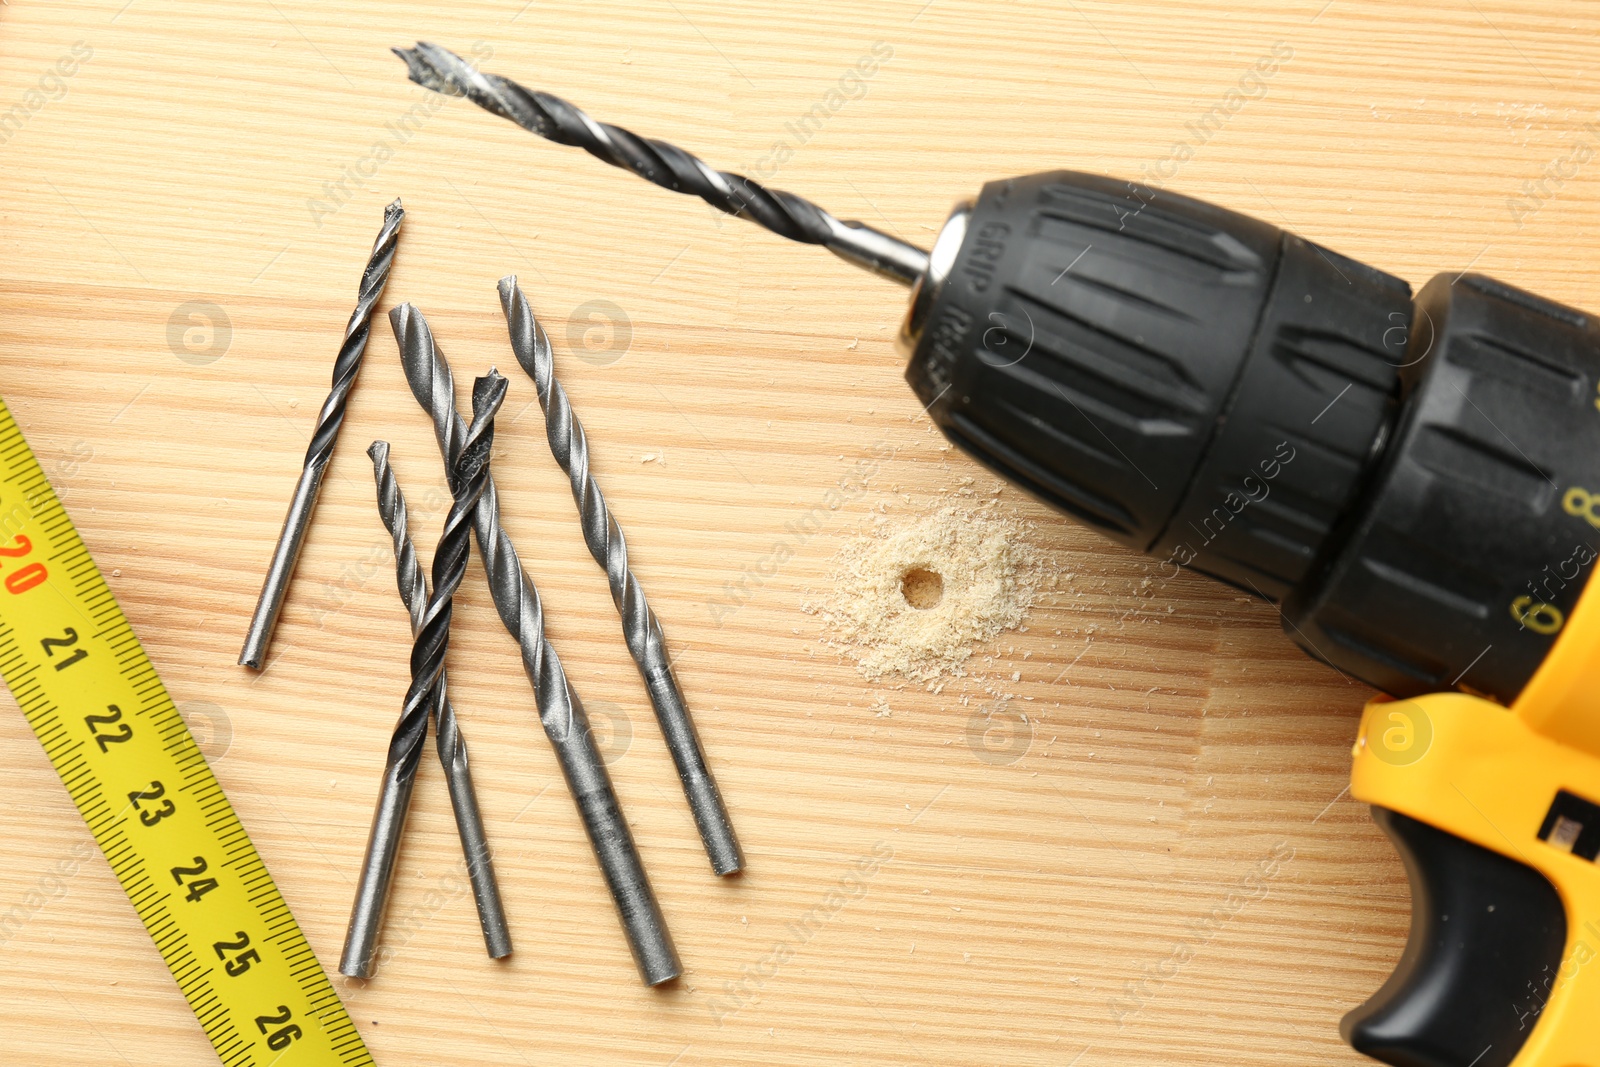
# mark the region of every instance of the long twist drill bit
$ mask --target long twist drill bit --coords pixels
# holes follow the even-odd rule
[[[412,677],[390,745],[387,764],[341,959],[340,972],[353,977],[371,977],[375,951],[430,716],[445,696],[441,688],[453,609],[453,596],[465,574],[471,541],[470,522],[487,478],[488,457],[493,438],[493,417],[504,397],[506,380],[491,370],[474,388],[474,419],[457,462],[451,465],[449,482],[454,500],[433,560],[433,591],[415,632],[410,664]]]
[[[715,874],[728,875],[743,868],[742,853],[673,672],[662,629],[630,567],[625,538],[590,471],[587,437],[563,388],[554,375],[553,354],[547,334],[534,315],[514,275],[499,282],[499,292],[516,360],[534,381],[545,419],[548,443],[557,462],[568,475],[586,545],[597,564],[606,572],[613,600],[620,615],[626,644],[642,676]]]
[[[448,691],[447,675],[442,673],[438,683],[438,698],[433,711],[437,755],[443,767],[487,952],[494,959],[511,954],[510,935],[471,774],[467,749]],[[429,600],[427,580],[419,564],[409,530],[407,505],[389,461],[389,444],[376,440],[367,452],[374,464],[378,509],[394,544],[397,584],[415,636],[421,629]]]
[[[349,319],[342,344],[334,364],[331,390],[321,409],[303,465],[238,662],[245,667],[261,669],[320,494],[321,487],[345,414],[349,394],[360,370],[370,331],[370,317],[389,277],[405,212],[398,198],[385,209],[384,220],[361,278],[357,303]]]
[[[411,80],[429,90],[470,99],[473,103],[541,137],[566,145],[580,147],[602,161],[631,172],[665,189],[696,196],[727,214],[745,217],[789,240],[824,246],[846,260],[910,286],[927,271],[928,253],[858,221],[842,221],[814,203],[786,191],[770,189],[743,175],[715,170],[699,158],[668,142],[641,137],[628,130],[597,121],[567,101],[550,94],[526,88],[506,78],[480,72],[455,53],[421,41],[414,48],[392,50],[406,63]]]
[[[493,439],[493,418],[504,397],[507,381],[492,371],[474,385],[474,421],[464,435],[463,446],[448,471],[453,503],[433,559],[433,591],[416,629],[410,662],[412,676],[394,734],[339,968],[344,975],[366,978],[372,974],[377,940],[431,712],[443,698],[444,662],[448,647],[454,595],[465,574],[471,541],[471,522],[488,477],[488,461]]]
[[[516,550],[500,524],[497,494],[492,474],[486,481],[473,523],[493,601],[507,631],[519,644],[524,670],[534,694],[542,727],[551,743],[615,905],[636,964],[646,985],[655,985],[679,976],[681,965],[603,761],[594,744],[586,714],[544,632],[542,606],[538,592],[522,567]],[[454,466],[469,434],[455,406],[453,375],[437,348],[427,324],[415,307],[405,303],[390,312],[404,371],[414,396],[433,421],[437,443],[448,467]]]

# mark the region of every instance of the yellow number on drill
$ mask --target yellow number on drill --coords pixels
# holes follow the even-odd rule
[[[1560,630],[1565,621],[1563,613],[1556,606],[1542,602],[1535,602],[1531,596],[1523,595],[1512,601],[1510,606],[1511,614],[1524,626],[1541,635],[1551,635]]]
[[[1573,487],[1568,489],[1563,498],[1563,508],[1568,514],[1582,518],[1594,527],[1600,528],[1600,496],[1580,487]]]

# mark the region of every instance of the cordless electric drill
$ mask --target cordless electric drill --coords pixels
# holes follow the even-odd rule
[[[912,286],[901,339],[910,384],[947,437],[988,468],[1125,545],[1220,579],[1279,605],[1287,634],[1313,656],[1389,695],[1368,705],[1354,752],[1353,791],[1401,852],[1413,889],[1413,924],[1404,957],[1383,990],[1344,1020],[1344,1035],[1356,1049],[1398,1067],[1600,1067],[1600,689],[1587,671],[1600,650],[1600,593],[1587,588],[1600,545],[1600,329],[1589,315],[1477,274],[1440,275],[1421,290],[1258,220],[1143,184],[1063,171],[993,182],[951,214],[930,253],[742,176],[718,171],[681,149],[594,120],[563,100],[478,71],[450,52],[427,44],[400,53],[418,84],[471,100],[545,138],[582,147],[600,159]]]

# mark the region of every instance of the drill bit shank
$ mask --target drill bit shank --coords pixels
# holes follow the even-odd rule
[[[393,49],[406,64],[411,81],[433,91],[467,98],[477,105],[545,139],[582,148],[601,161],[632,172],[665,189],[696,196],[727,214],[745,217],[789,240],[824,246],[841,257],[885,277],[911,286],[926,270],[929,256],[923,250],[857,221],[842,221],[811,201],[781,190],[772,190],[745,176],[713,169],[699,158],[668,142],[640,137],[628,130],[597,121],[567,101],[550,94],[526,88],[506,78],[480,72],[455,53],[421,41],[412,49]]]
[[[615,904],[636,963],[645,983],[652,986],[679,976],[682,968],[601,756],[595,746],[586,716],[544,631],[541,601],[500,521],[493,475],[487,473],[473,522],[493,601],[506,629],[519,644],[524,669],[534,693],[541,724],[552,746]],[[437,443],[448,467],[454,467],[469,434],[455,406],[453,377],[419,311],[407,303],[390,312],[406,378],[417,400],[433,421]]]
[[[630,567],[625,538],[590,471],[587,438],[563,388],[554,375],[553,356],[548,336],[534,315],[514,275],[500,280],[499,292],[515,357],[534,382],[545,418],[548,443],[557,462],[568,475],[586,545],[597,564],[606,572],[613,600],[620,615],[627,646],[646,683],[657,716],[715,874],[728,875],[743,868],[743,856],[673,672],[662,629]]]
[[[443,767],[488,955],[499,959],[511,953],[509,931],[472,779],[466,746],[448,691],[447,673],[441,673],[437,687],[438,697],[433,710],[437,754]],[[411,621],[414,636],[421,628],[429,600],[427,581],[421,569],[410,534],[406,503],[389,461],[389,444],[376,440],[367,453],[373,461],[379,512],[394,544],[398,589]]]
[[[241,653],[238,664],[259,670],[263,665],[289,584],[304,543],[336,439],[342,425],[350,393],[360,369],[369,336],[371,314],[384,289],[391,270],[404,213],[398,198],[386,208],[383,223],[361,279],[356,307],[350,317],[333,370],[331,390],[320,411],[303,466]]]
[[[408,718],[403,714],[395,729],[390,745],[339,967],[341,975],[367,979],[375,973],[377,943],[393,877],[426,731],[427,715]]]

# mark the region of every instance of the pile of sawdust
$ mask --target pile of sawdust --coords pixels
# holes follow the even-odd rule
[[[950,506],[899,523],[879,516],[872,529],[848,541],[834,560],[831,592],[809,610],[822,616],[826,642],[854,660],[869,681],[896,674],[917,682],[931,682],[945,675],[960,675],[975,647],[1019,626],[1040,591],[1039,554],[1025,539],[1027,524],[1005,516],[993,501],[977,508]]]

